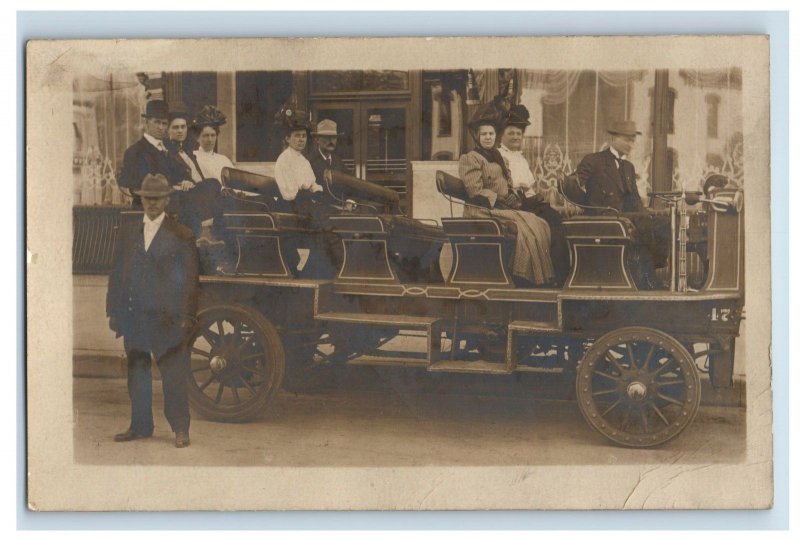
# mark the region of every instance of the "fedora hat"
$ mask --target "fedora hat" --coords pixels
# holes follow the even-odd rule
[[[147,102],[145,111],[141,116],[145,118],[162,118],[166,119],[169,118],[169,108],[167,103],[162,100],[152,100]]]
[[[319,136],[333,136],[338,137],[344,135],[343,133],[337,133],[337,124],[333,120],[327,119],[323,119],[317,124],[316,131],[312,132],[312,135]]]
[[[513,105],[509,111],[506,121],[506,126],[516,126],[523,129],[531,124],[529,120],[530,114],[527,108],[523,105]]]
[[[636,125],[634,121],[628,120],[621,121],[613,121],[607,129],[607,132],[614,135],[622,135],[629,136],[642,135],[643,132],[637,131]]]
[[[142,197],[167,197],[173,192],[166,178],[160,174],[147,174],[143,180],[139,190],[133,190],[134,193]]]

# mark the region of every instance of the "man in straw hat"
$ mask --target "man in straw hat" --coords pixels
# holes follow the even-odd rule
[[[127,369],[128,389],[131,402],[131,420],[127,430],[115,436],[114,441],[125,442],[150,437],[153,433],[151,362],[155,360],[161,375],[164,398],[164,413],[175,436],[175,447],[189,446],[189,412],[186,385],[190,362],[186,342],[195,317],[198,291],[198,259],[194,239],[190,230],[167,216],[165,212],[172,190],[165,176],[146,174],[135,193],[141,198],[144,210],[143,221],[131,221],[123,225],[117,238],[108,288],[106,308],[110,329],[123,338],[128,364]]]
[[[169,123],[169,108],[166,102],[161,100],[152,100],[147,103],[145,113],[141,114],[145,120],[145,128],[142,138],[127,149],[124,154],[122,170],[119,179],[119,185],[133,192],[139,189],[144,178],[149,174],[159,174],[165,177],[170,185],[178,185],[186,178],[187,174],[185,165],[175,160],[170,154],[164,142]],[[138,196],[134,196],[133,206],[141,209],[141,202]]]
[[[311,153],[309,160],[316,176],[318,182],[322,182],[323,178],[324,170],[343,171],[343,164],[341,159],[335,152],[339,137],[343,135],[337,131],[337,125],[333,120],[327,119],[323,119],[317,124],[316,130],[311,133],[315,141],[315,149]]]
[[[607,129],[610,136],[609,147],[602,151],[585,156],[577,168],[577,174],[586,191],[588,205],[595,207],[610,207],[622,212],[642,212],[644,208],[636,183],[636,174],[633,164],[627,159],[635,143],[636,136],[641,134],[632,120],[613,121]]]
[[[592,214],[603,213],[602,208],[612,208],[620,212],[633,213],[628,216],[637,228],[641,242],[647,249],[639,251],[639,287],[646,289],[660,288],[654,269],[666,265],[671,239],[671,233],[668,218],[651,214],[644,206],[637,187],[635,169],[632,163],[626,159],[634,146],[637,135],[642,135],[632,120],[613,121],[607,129],[610,137],[608,149],[585,156],[577,168],[576,173],[581,183],[585,188],[587,197],[587,205],[601,208],[595,209],[588,209],[587,213]]]

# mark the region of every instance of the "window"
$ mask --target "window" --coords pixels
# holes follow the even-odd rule
[[[667,91],[667,107],[666,116],[667,134],[675,134],[675,124],[674,120],[675,114],[675,104],[677,93],[674,88],[670,87]]]
[[[275,161],[282,150],[282,144],[273,127],[275,115],[292,94],[292,74],[288,71],[278,71],[274,72],[236,72],[236,162],[258,162]]]
[[[192,114],[196,114],[204,105],[217,105],[217,74],[213,72],[184,72],[177,77],[180,87],[180,100],[183,104]]]
[[[706,94],[705,101],[707,105],[707,137],[715,139],[718,138],[719,120],[719,113],[720,97],[715,94]]]

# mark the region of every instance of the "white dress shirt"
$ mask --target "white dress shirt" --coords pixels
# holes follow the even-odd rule
[[[330,155],[325,155],[322,151],[321,149],[317,148],[317,150],[321,157],[330,165],[332,165],[332,156]]]
[[[150,220],[146,213],[143,217],[144,231],[144,248],[146,252],[148,250],[154,238],[163,222],[165,215],[164,211],[154,220]]]
[[[525,185],[526,191],[526,195],[534,195],[532,187],[534,178],[527,161],[520,151],[513,151],[504,145],[500,145],[499,149],[501,154],[507,161],[512,180],[512,184],[515,189]]]
[[[616,163],[618,170],[621,166],[621,161],[625,159],[625,156],[618,153],[617,150],[610,146],[609,145],[609,149],[612,154],[616,159]]]
[[[146,133],[142,134],[146,140],[161,152],[166,152],[167,150],[163,143],[163,140],[157,139]]]
[[[203,179],[202,175],[198,170],[191,158],[184,149],[180,149],[178,153],[179,156],[188,167],[189,167],[191,175],[191,180],[196,184],[202,181]]]
[[[221,181],[221,172],[224,167],[234,168],[234,166],[230,159],[226,156],[213,151],[207,152],[200,148],[194,151],[194,155],[203,174],[207,178],[213,178]]]
[[[321,186],[316,182],[316,177],[310,163],[302,153],[288,146],[279,156],[275,165],[275,176],[282,198],[287,201],[293,201],[296,197],[299,190],[304,189],[308,189],[313,192],[319,192],[323,190]]]

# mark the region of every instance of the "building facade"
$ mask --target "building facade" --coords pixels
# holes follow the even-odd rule
[[[524,149],[539,189],[553,204],[559,204],[555,181],[573,170],[584,155],[602,149],[606,142],[605,128],[613,119],[633,119],[643,133],[629,159],[635,164],[642,195],[650,190],[697,189],[709,174],[722,173],[741,185],[743,178],[741,69],[733,68],[718,70],[638,70],[626,71],[497,69],[478,70],[466,69],[442,71],[287,71],[115,73],[102,80],[88,76],[74,80],[75,153],[73,161],[75,206],[124,205],[127,199],[114,186],[125,149],[142,135],[141,113],[148,99],[164,99],[196,111],[206,104],[216,105],[228,118],[218,138],[218,152],[227,155],[240,168],[269,175],[283,146],[273,127],[274,114],[289,100],[308,110],[314,123],[327,118],[335,121],[342,136],[337,150],[350,174],[400,192],[404,210],[414,217],[438,219],[445,208],[432,187],[435,169],[456,170],[458,157],[475,146],[465,124],[475,107],[501,95],[511,103],[524,103],[531,113],[531,124],[525,132]]]

